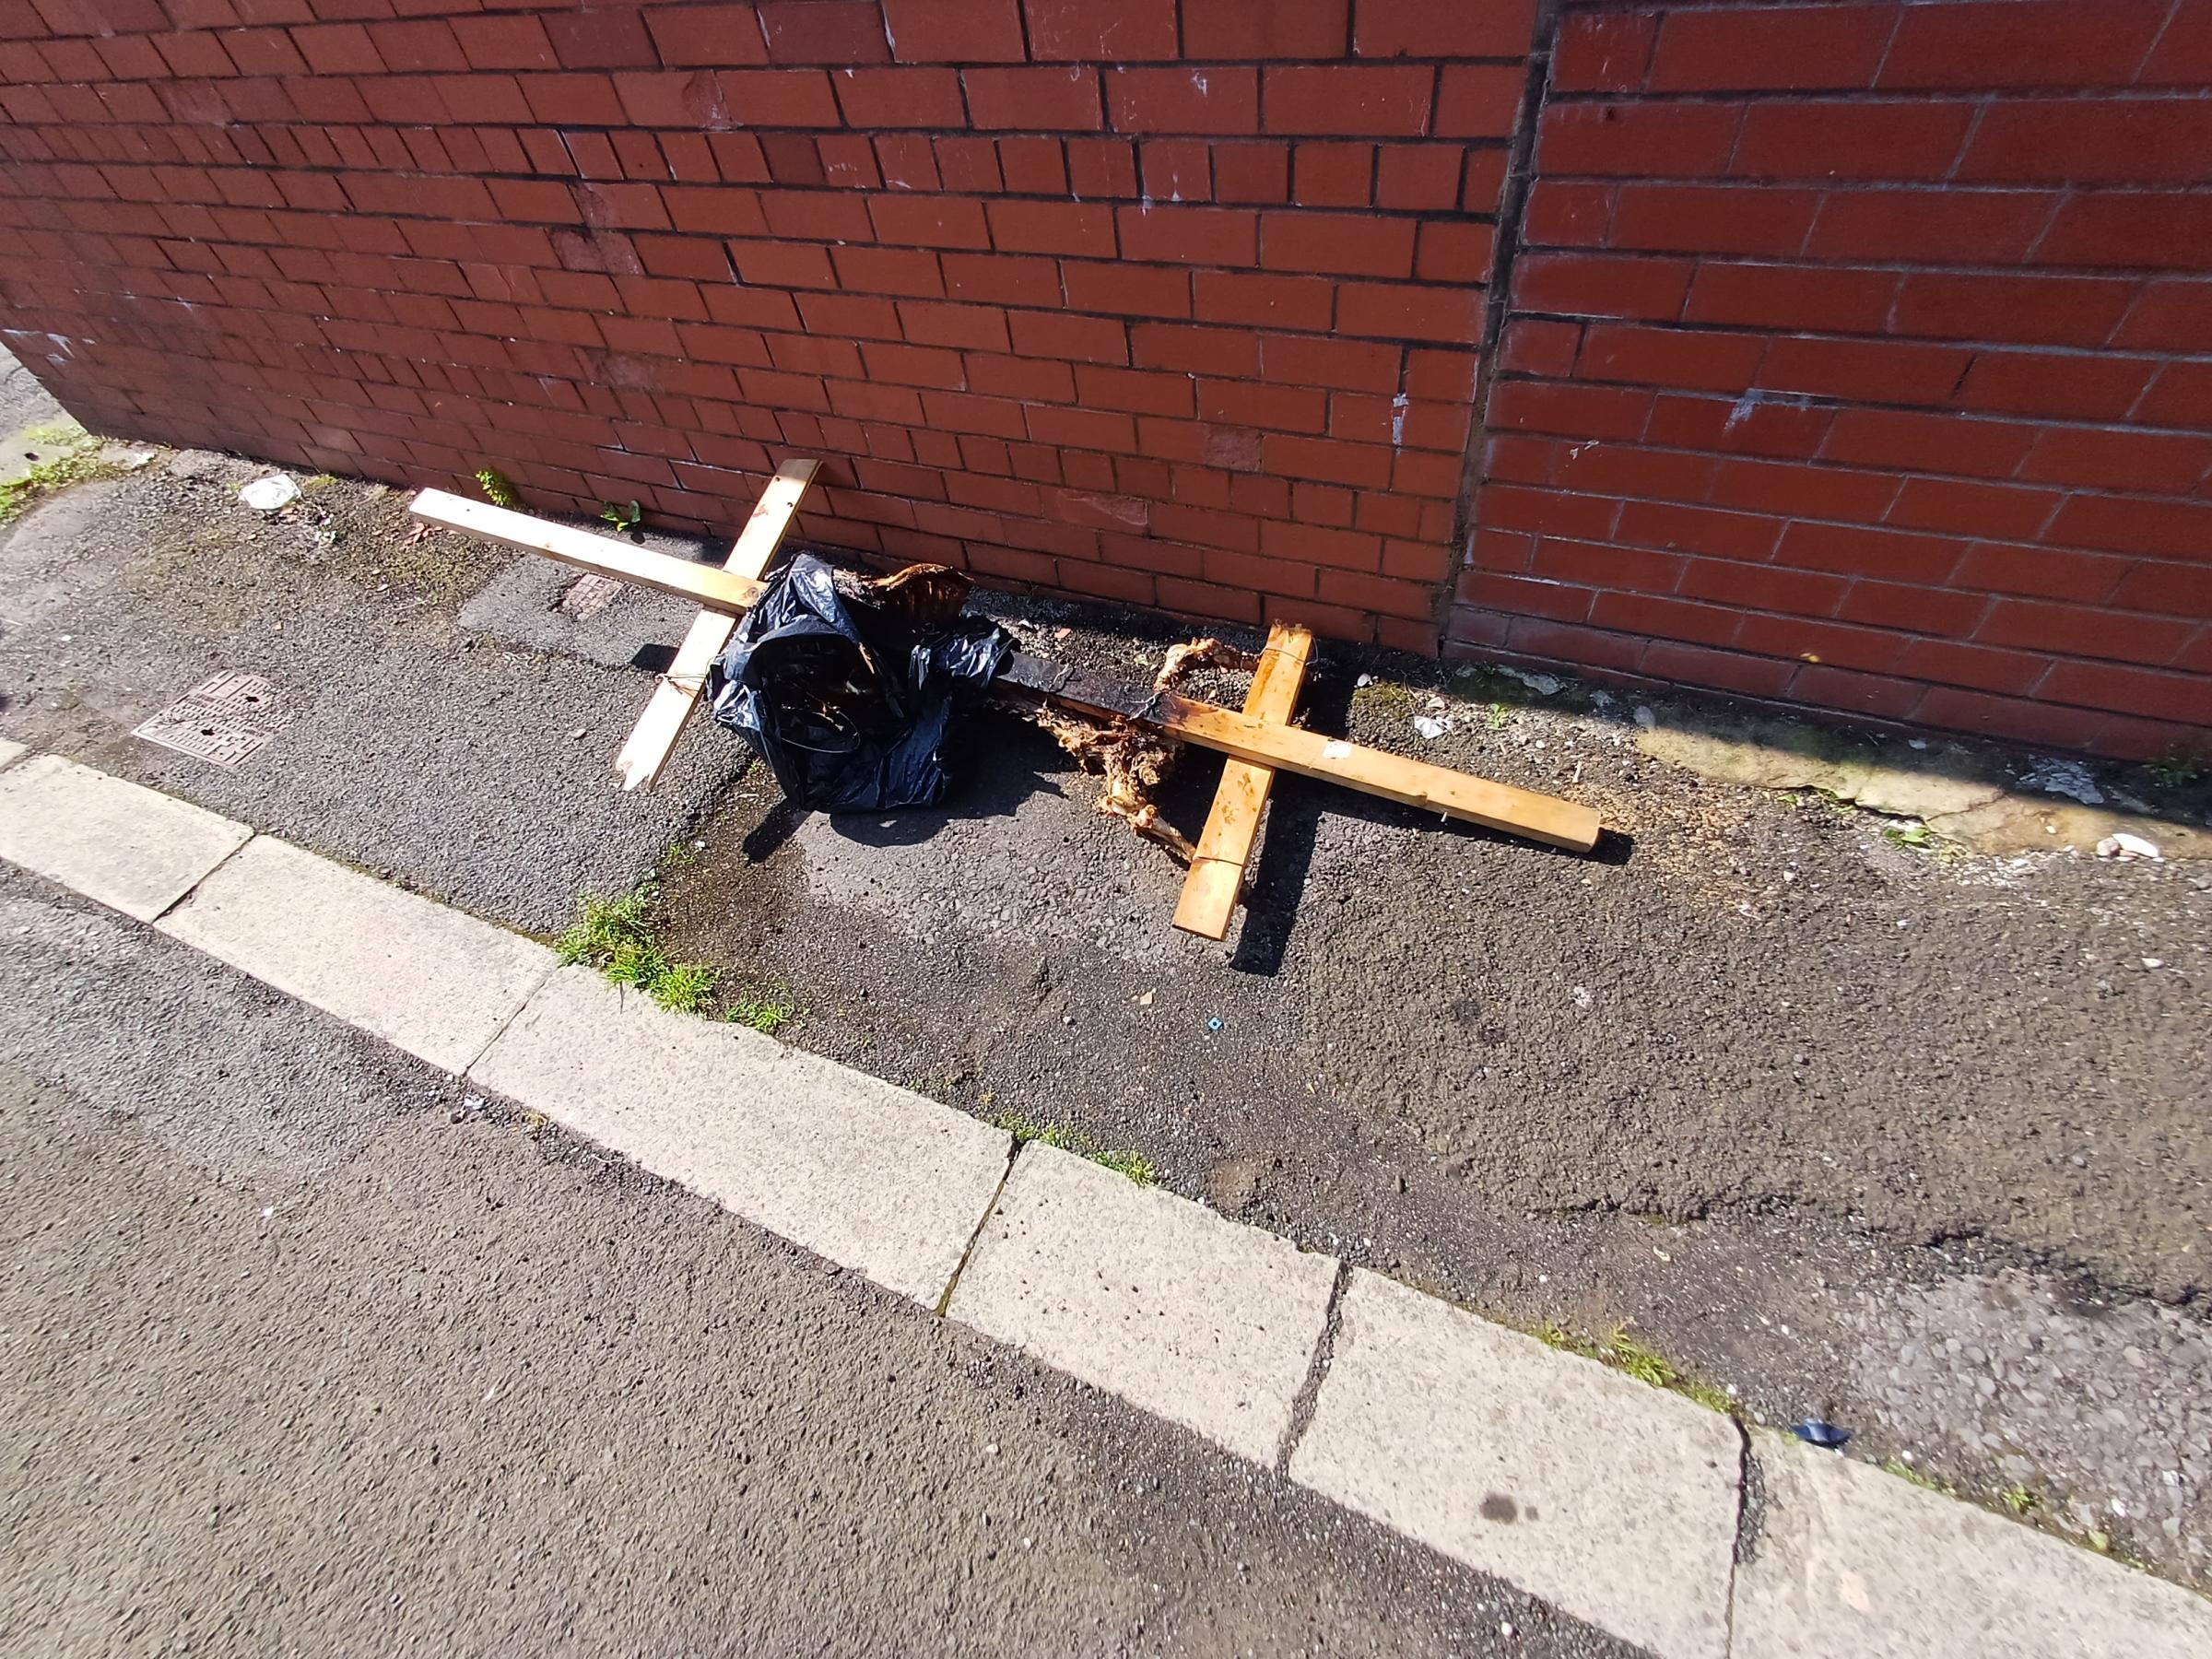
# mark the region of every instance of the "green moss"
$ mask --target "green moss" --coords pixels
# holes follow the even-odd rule
[[[764,1035],[771,1035],[797,1016],[798,1009],[787,992],[780,986],[733,1000],[723,1017],[726,1021],[743,1025]]]
[[[37,463],[20,477],[0,486],[0,524],[11,523],[41,498],[107,471],[99,462],[97,452],[86,447],[64,452]]]

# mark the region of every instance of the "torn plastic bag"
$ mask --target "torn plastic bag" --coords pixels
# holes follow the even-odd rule
[[[956,718],[983,692],[1016,647],[1011,636],[989,619],[957,614],[969,584],[959,573],[920,566],[880,582],[839,572],[813,556],[801,554],[772,578],[711,671],[706,690],[714,718],[746,736],[771,770],[788,800],[814,809],[867,811],[935,804],[948,786],[941,751]],[[924,579],[899,586],[905,575]]]

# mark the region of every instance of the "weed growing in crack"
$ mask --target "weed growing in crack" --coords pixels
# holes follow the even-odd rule
[[[1890,1457],[1878,1465],[1887,1473],[1919,1488],[1948,1497],[1956,1497],[1956,1491],[1946,1484],[1896,1457]]]
[[[2162,787],[2171,789],[2186,788],[2199,781],[2206,774],[2206,763],[2201,757],[2174,746],[2158,758],[2144,764],[2146,772],[2154,782]]]
[[[1071,1126],[1031,1119],[1023,1113],[1002,1113],[992,1120],[993,1125],[1022,1146],[1034,1141],[1081,1157],[1124,1175],[1140,1185],[1152,1185],[1158,1182],[1159,1171],[1153,1160],[1131,1150],[1103,1148],[1093,1137]]]
[[[1999,1494],[1999,1500],[2015,1516],[2023,1518],[2040,1506],[2040,1497],[2018,1481]]]
[[[752,995],[733,999],[723,1018],[728,1022],[740,1024],[764,1035],[771,1035],[797,1015],[798,1009],[784,987],[775,986]]]
[[[555,947],[559,961],[594,967],[613,983],[641,990],[662,1007],[675,1012],[701,1015],[710,1013],[719,976],[717,969],[702,964],[670,962],[655,935],[652,913],[656,892],[648,885],[620,898],[589,897],[582,901],[582,918],[562,935]]]
[[[1653,1387],[1676,1394],[1721,1416],[1735,1416],[1737,1405],[1724,1390],[1685,1373],[1656,1350],[1629,1336],[1627,1325],[1617,1326],[1603,1342],[1594,1342],[1570,1332],[1556,1322],[1547,1322],[1528,1333],[1550,1347],[1603,1363]]]

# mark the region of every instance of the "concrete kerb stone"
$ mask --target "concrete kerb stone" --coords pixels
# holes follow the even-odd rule
[[[263,835],[199,883],[186,900],[157,923],[161,931],[275,987],[350,1022],[445,1070],[459,1073],[479,1054],[555,968],[553,953],[536,943],[279,841]]]
[[[51,755],[37,755],[0,771],[0,856],[144,923],[155,919],[253,837],[252,829],[198,806]]]
[[[1480,1319],[1383,1277],[1359,1269],[1341,1300],[1335,1352],[1288,1472],[1301,1484],[1669,1659],[1723,1659],[1729,1646],[1726,1616],[1740,1496],[1741,1438],[1731,1419]]]
[[[1764,1499],[1736,1566],[1741,1431],[1730,1421],[1360,1269],[1350,1274],[1333,1353],[1318,1361],[1336,1263],[1050,1147],[1027,1146],[1008,1169],[1009,1137],[962,1113],[747,1030],[665,1013],[515,935],[170,797],[0,739],[0,856],[135,917],[446,1069],[459,1071],[812,1250],[1264,1465],[1272,1464],[1308,1388],[1312,1409],[1287,1465],[1301,1485],[1670,1659],[1866,1659],[1997,1652],[2021,1659],[2114,1651],[2160,1659],[2212,1653],[2212,1601],[1877,1470],[1759,1430],[1750,1440]]]
[[[1912,1486],[1871,1466],[1761,1430],[1750,1436],[1763,1501],[1734,1591],[1735,1659],[1946,1659],[1951,1655],[2004,1655],[2006,1659],[2079,1659],[2085,1655],[2127,1655],[2129,1659],[2200,1659],[2212,1653],[2212,1601],[1959,1500]]]
[[[1274,1463],[1324,1324],[1337,1264],[1269,1233],[1226,1220],[1203,1207],[1054,1148],[1032,1142],[1023,1148],[949,1300],[947,1315],[1265,1465]]]
[[[557,971],[470,1069],[468,1077],[665,1177],[715,1199],[735,1213],[935,1310],[1007,1171],[1011,1137],[964,1113],[740,1027],[666,1012],[579,966]]]

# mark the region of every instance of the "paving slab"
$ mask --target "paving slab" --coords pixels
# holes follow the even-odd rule
[[[559,971],[468,1075],[478,1085],[506,1095],[661,1175],[712,1197],[740,1216],[934,1309],[1006,1173],[1011,1144],[1006,1135],[939,1103],[739,1027],[666,1012],[579,966]]]
[[[1961,1659],[1970,1655],[2002,1655],[2004,1659],[2087,1659],[2110,1654],[2136,1659],[2201,1659],[2212,1651],[2212,1600],[1853,1460],[1760,1431],[1751,1437],[1761,1499],[1749,1558],[1739,1570],[1735,1591],[1735,1659]]]
[[[1727,1418],[1360,1269],[1342,1300],[1338,1334],[1311,1422],[1288,1465],[1292,1477],[1338,1502],[1407,1533],[1448,1556],[1509,1581],[1666,1659],[1721,1659],[1727,1650],[1726,1611],[1739,1494],[1740,1437]]]
[[[1053,1147],[1033,1142],[1024,1148],[948,1303],[947,1314],[1265,1465],[1274,1461],[1324,1325],[1335,1259],[1300,1251],[1287,1240],[1229,1221],[1196,1205]]]
[[[556,966],[553,954],[541,945],[265,835],[243,849],[158,924],[165,933],[448,1071],[459,1072],[477,1057]]]
[[[249,827],[196,806],[47,754],[21,761],[0,774],[0,856],[140,921],[152,921],[252,837]]]

